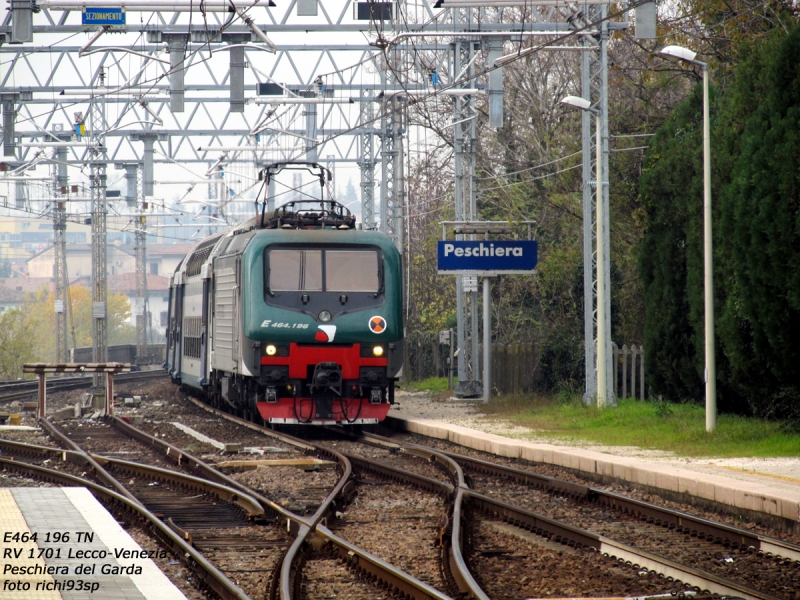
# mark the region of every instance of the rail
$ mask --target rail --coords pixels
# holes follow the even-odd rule
[[[292,600],[293,596],[294,584],[301,571],[298,567],[301,550],[310,537],[316,535],[332,545],[338,555],[344,558],[357,572],[368,573],[398,594],[418,600],[446,600],[450,598],[423,582],[336,536],[328,530],[325,523],[327,514],[335,508],[335,499],[326,506],[324,502],[311,519],[304,519],[295,515],[293,520],[297,528],[295,541],[287,551],[281,570],[279,584],[269,597],[284,600]],[[192,403],[210,413],[300,448],[331,456],[332,451],[322,446],[254,424],[211,407],[193,398],[189,398]],[[417,484],[433,489],[439,486],[444,486],[449,496],[456,487],[438,481],[406,473],[405,475],[414,478]],[[351,473],[349,469],[347,480],[343,477],[328,497],[336,496],[345,499],[352,488]],[[363,459],[339,453],[334,453],[346,459],[350,465]],[[459,467],[452,462],[454,470],[460,471]]]
[[[616,559],[646,568],[712,593],[756,600],[778,600],[775,596],[753,589],[738,583],[621,543],[611,539],[502,502],[470,490],[467,485],[460,485],[456,493],[484,512],[492,513],[511,523],[571,546],[590,548]],[[684,527],[691,523],[695,532],[712,530],[734,543],[742,543],[731,539],[739,535],[739,539],[760,543],[762,536],[674,511],[593,488],[559,480],[453,453],[433,450],[417,444],[396,441],[382,436],[366,433],[362,437],[376,444],[418,452],[440,453],[461,464],[476,465],[485,470],[519,477],[536,482],[544,489],[561,490],[572,495],[609,503],[614,502],[621,510],[638,511],[634,513],[652,518],[656,514],[671,519],[670,523],[683,523]],[[763,547],[771,550],[783,547],[785,552],[800,550],[793,545],[771,538],[765,538]],[[457,525],[454,512],[454,528],[453,543],[456,542],[455,529]],[[384,470],[395,471],[392,467],[384,465]]]
[[[133,501],[125,495],[120,494],[88,480],[51,469],[0,457],[0,464],[5,469],[22,473],[28,476],[55,482],[68,486],[85,486],[99,500],[105,500],[112,505],[118,504],[123,508],[141,517],[152,527],[159,537],[182,562],[199,576],[201,580],[225,600],[251,600],[201,554],[185,541],[165,523],[159,519],[137,501]]]

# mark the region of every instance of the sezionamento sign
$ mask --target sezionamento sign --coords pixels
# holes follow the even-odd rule
[[[82,14],[82,25],[111,26],[120,26],[126,24],[126,15],[123,8],[84,8]]]
[[[529,274],[534,272],[537,262],[537,241],[438,241],[438,274],[471,274],[485,276],[492,276],[506,274]]]

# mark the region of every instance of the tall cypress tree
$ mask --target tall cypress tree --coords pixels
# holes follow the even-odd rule
[[[691,96],[681,103],[651,141],[640,183],[640,199],[648,218],[640,256],[640,270],[644,290],[646,317],[644,342],[648,377],[652,391],[671,400],[702,399],[702,352],[697,353],[695,320],[702,317],[702,209],[703,187],[702,158],[702,88],[698,85]]]
[[[800,397],[800,250],[800,60],[800,25],[796,25],[780,43],[767,74],[768,91],[765,99],[748,121],[741,139],[741,150],[723,208],[722,221],[727,238],[726,247],[730,251],[726,282],[728,294],[723,321],[726,353],[730,361],[733,380],[742,387],[754,412],[781,418],[789,417]]]

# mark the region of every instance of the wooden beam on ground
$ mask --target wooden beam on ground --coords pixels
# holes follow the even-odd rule
[[[216,467],[234,470],[251,470],[259,468],[280,467],[288,466],[305,469],[312,470],[331,468],[336,466],[336,462],[312,458],[303,458],[301,459],[283,459],[261,460],[227,461],[216,463]]]

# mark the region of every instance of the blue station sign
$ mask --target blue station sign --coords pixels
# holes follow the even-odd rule
[[[534,272],[538,258],[536,241],[438,241],[438,274],[472,274],[489,276],[507,274],[529,274]]]
[[[89,8],[84,8],[82,14],[82,25],[87,26],[124,26],[126,23],[126,16],[124,8],[100,8],[93,7]]]

